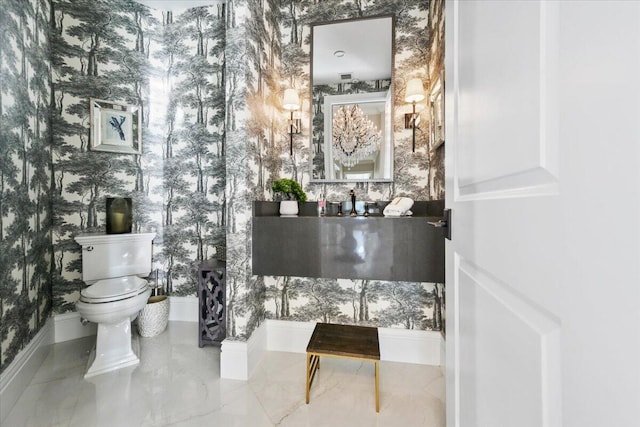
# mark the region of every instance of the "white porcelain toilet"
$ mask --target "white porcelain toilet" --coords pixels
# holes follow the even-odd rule
[[[76,236],[75,240],[82,246],[82,269],[84,282],[91,285],[81,291],[79,300],[76,304],[76,308],[82,318],[98,324],[95,354],[85,375],[86,378],[121,368],[138,364],[139,360],[132,347],[131,336],[131,323],[146,304],[151,292],[146,280],[141,278],[150,275],[152,259],[152,243],[155,233],[135,233],[133,234],[84,234]]]

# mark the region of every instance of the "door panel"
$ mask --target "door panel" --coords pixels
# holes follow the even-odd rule
[[[577,426],[640,426],[640,158],[640,2],[610,1],[450,1],[446,2],[445,69],[446,207],[452,209],[452,241],[446,241],[447,344],[447,427]]]
[[[447,103],[455,123],[447,149],[454,151],[447,173],[452,172],[452,187],[446,192],[454,208],[454,242],[447,255],[454,259],[454,279],[447,281],[448,301],[455,300],[458,316],[454,320],[459,368],[457,379],[460,392],[457,401],[461,426],[561,426],[561,413],[556,403],[561,395],[560,358],[560,323],[553,314],[553,303],[547,300],[560,275],[555,261],[559,255],[558,245],[549,244],[562,235],[556,216],[559,188],[556,120],[548,118],[557,112],[555,77],[548,77],[544,69],[554,69],[556,59],[554,45],[558,34],[548,25],[556,20],[557,8],[545,2],[489,2],[460,2],[454,9],[459,25],[447,34],[449,68],[446,83],[454,95]]]
[[[458,121],[456,144],[457,187],[460,195],[470,198],[486,197],[485,193],[499,191],[516,191],[554,184],[557,173],[557,109],[555,80],[546,73],[557,64],[557,33],[555,25],[557,21],[557,7],[547,2],[524,2],[485,1],[481,2],[465,2],[458,14],[459,24],[455,52],[457,64],[463,71],[459,73],[456,83],[459,95],[457,107]]]
[[[559,322],[554,316],[535,306],[526,298],[513,292],[513,288],[491,277],[476,266],[459,259],[458,287],[464,291],[460,292],[460,344],[461,366],[472,368],[461,371],[460,384],[462,392],[461,401],[466,410],[462,412],[461,425],[514,426],[524,427],[531,426],[553,425],[552,420],[559,421],[557,402],[561,394],[560,381]],[[486,351],[487,348],[500,351]]]

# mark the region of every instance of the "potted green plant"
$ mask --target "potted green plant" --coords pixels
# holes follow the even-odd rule
[[[286,178],[281,178],[273,182],[272,189],[275,195],[276,200],[280,200],[280,215],[297,215],[299,211],[298,206],[298,202],[305,202],[307,198],[306,194],[300,185],[294,180]]]

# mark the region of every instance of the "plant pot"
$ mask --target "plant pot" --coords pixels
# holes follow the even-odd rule
[[[279,212],[281,216],[293,216],[297,215],[299,211],[298,206],[298,202],[295,200],[284,200],[280,202],[280,207]]]
[[[154,296],[149,298],[147,304],[138,315],[137,326],[140,336],[145,337],[153,337],[163,332],[167,328],[169,313],[169,301],[168,297],[164,295]]]

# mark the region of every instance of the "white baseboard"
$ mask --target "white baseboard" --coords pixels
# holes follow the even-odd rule
[[[267,350],[272,351],[279,351],[299,353],[305,353],[307,345],[317,322],[299,322],[276,320],[269,319],[265,322],[267,325]]]
[[[305,353],[308,342],[315,326],[315,322],[300,322],[268,319],[259,326],[247,341],[223,340],[221,347],[221,378],[248,380],[266,351],[277,351]],[[444,361],[444,339],[441,332],[384,328],[379,328],[381,361],[390,361],[441,366]],[[55,316],[55,343],[96,334],[96,325],[92,323],[82,326],[78,312],[73,312]],[[198,299],[194,297],[170,297],[169,321],[198,321]]]
[[[249,354],[248,361],[248,369],[247,367],[248,374],[247,379],[251,377],[262,360],[267,350],[268,334],[268,326],[263,322],[252,334],[248,341],[248,350]]]
[[[267,349],[267,329],[266,322],[263,322],[253,333],[247,341],[228,340],[228,339],[223,340],[220,352],[220,374],[221,378],[240,380],[248,380],[262,359]]]
[[[169,321],[181,321],[198,322],[199,310],[199,301],[197,297],[183,297],[169,296],[170,303],[169,316]]]
[[[441,354],[442,342],[442,334],[438,331],[410,330],[404,329],[378,328],[380,347],[380,359],[383,361],[388,361],[439,366],[442,364]]]
[[[15,403],[31,381],[37,371],[47,356],[54,341],[54,332],[53,321],[50,317],[43,327],[27,345],[24,349],[21,350],[0,376],[0,425],[11,410]]]
[[[441,365],[442,361],[443,342],[441,333],[434,331],[413,330],[386,328],[378,328],[381,361],[388,361],[432,365]],[[267,351],[281,351],[301,353],[305,353],[308,342],[315,326],[315,322],[297,322],[277,320],[266,320],[268,333]]]
[[[242,380],[246,381],[249,377],[248,372],[248,345],[247,341],[239,341],[226,339],[222,341],[220,352],[220,378]]]
[[[315,322],[299,322],[268,319],[253,334],[248,341],[234,341],[224,340],[221,349],[221,378],[248,380],[263,356],[265,351],[279,351],[299,353],[305,353],[308,342],[315,326]],[[399,362],[439,366],[443,363],[444,341],[441,332],[384,328],[378,328],[381,360]]]
[[[97,334],[97,324],[93,323],[88,323],[83,325],[80,321],[80,316],[78,312],[67,312],[69,313],[59,314],[54,316],[55,332],[55,342],[57,343],[93,335]],[[169,321],[184,321],[197,322],[199,310],[198,307],[198,299],[194,297],[169,297],[170,302]]]
[[[54,316],[55,336],[55,342],[58,343],[88,336],[96,335],[97,331],[97,324],[93,323],[87,323],[83,325],[81,322],[80,314],[77,312],[67,312],[69,313],[59,314]]]

